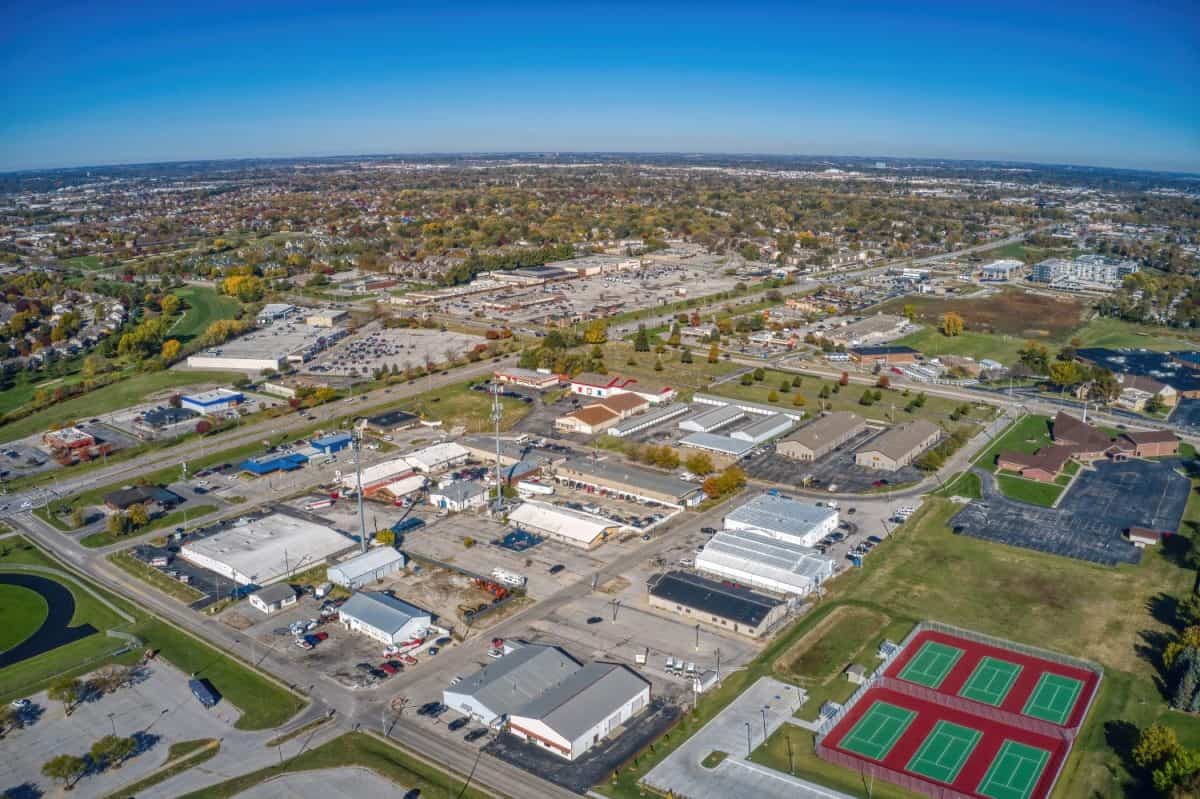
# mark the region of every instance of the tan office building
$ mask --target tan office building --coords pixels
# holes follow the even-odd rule
[[[804,426],[778,443],[776,449],[779,454],[800,461],[810,462],[822,457],[866,430],[866,422],[856,414],[848,412],[838,412],[825,415]]]
[[[905,466],[910,464],[926,450],[936,443],[942,432],[938,426],[925,420],[915,420],[891,428],[865,445],[854,453],[856,465],[883,471],[896,471]]]

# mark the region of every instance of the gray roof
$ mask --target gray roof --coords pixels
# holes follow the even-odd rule
[[[746,411],[732,405],[705,408],[700,406],[701,412],[697,415],[684,420],[678,424],[681,429],[703,432],[713,430],[739,419],[745,415]]]
[[[428,612],[386,594],[371,592],[357,592],[340,607],[340,615],[344,617],[352,617],[371,627],[387,632],[395,632],[415,618],[430,617]]]
[[[379,546],[371,549],[365,553],[359,554],[342,562],[330,567],[330,570],[337,570],[346,580],[354,580],[366,574],[372,573],[379,569],[390,566],[398,562],[403,565],[406,559],[404,554],[389,546]]]
[[[444,496],[448,501],[459,503],[485,493],[487,489],[478,481],[459,480],[455,481],[444,487],[431,490],[429,496]]]
[[[593,663],[580,669],[513,711],[512,715],[540,720],[568,741],[573,741],[608,718],[621,706],[646,689],[648,683],[630,670],[617,664]]]
[[[783,414],[776,414],[761,419],[741,429],[731,433],[731,437],[747,440],[757,443],[785,432],[791,428],[795,423],[791,417]]]
[[[556,684],[580,669],[580,664],[556,647],[533,644],[523,644],[512,652],[483,667],[446,691],[451,693],[469,696],[499,716],[507,715],[539,695],[549,686]]]
[[[267,586],[256,591],[253,595],[258,597],[264,604],[271,605],[277,604],[295,598],[296,594],[295,589],[289,584],[285,582],[281,582]]]
[[[737,531],[726,530],[718,533],[710,539],[696,559],[697,568],[704,572],[708,563],[745,569],[757,574],[786,583],[791,583],[797,577],[817,582],[832,575],[834,561],[812,549],[747,530]]]
[[[609,432],[613,434],[620,435],[630,430],[659,423],[687,412],[690,408],[686,404],[676,403],[669,403],[659,407],[623,420],[612,427]]]
[[[889,429],[857,450],[855,454],[876,451],[893,460],[900,460],[914,450],[932,435],[940,434],[941,428],[927,420],[916,419]]]
[[[682,499],[698,490],[698,486],[671,475],[652,471],[616,461],[599,460],[583,457],[570,457],[565,464],[566,468],[594,478],[599,482],[607,480],[625,485],[642,487],[661,494]]]
[[[837,515],[837,511],[832,509],[768,494],[761,494],[727,514],[725,518],[726,522],[733,522],[768,532],[776,532],[798,537],[802,537],[818,525]]]
[[[772,415],[781,413],[795,419],[803,417],[803,410],[798,408],[793,409],[780,407],[773,405],[726,397],[718,395],[702,393],[694,393],[693,398],[693,404],[725,406],[733,405],[751,413],[759,415]]]
[[[788,436],[784,441],[795,442],[815,452],[820,450],[829,442],[839,440],[856,430],[865,428],[865,421],[856,414],[849,412],[835,412],[820,417]]]
[[[711,450],[739,457],[754,448],[755,444],[750,442],[732,438],[724,435],[702,432],[695,432],[681,439],[679,443],[685,446]]]

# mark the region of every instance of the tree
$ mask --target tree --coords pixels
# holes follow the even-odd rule
[[[753,381],[760,382],[765,380],[765,370],[760,367],[753,370]]]
[[[598,318],[589,322],[585,330],[583,338],[584,342],[588,344],[598,345],[605,343],[608,339],[607,332],[608,324],[604,319]]]
[[[140,503],[135,503],[128,508],[127,513],[130,525],[137,530],[149,523],[149,513],[144,505]]]
[[[1172,687],[1170,703],[1172,707],[1189,712],[1200,710],[1200,649],[1193,647],[1185,647],[1175,658],[1169,674],[1169,683]]]
[[[116,512],[109,516],[106,522],[106,530],[113,535],[124,535],[128,529],[128,518],[124,513]]]
[[[821,389],[820,389],[818,394],[819,398],[823,400],[828,399],[831,395],[830,387],[827,385],[822,385]]]
[[[889,376],[885,374],[880,374],[877,380],[876,386],[881,389],[886,389],[890,388],[890,380]]]
[[[108,734],[94,742],[89,752],[93,761],[118,769],[126,759],[131,756],[136,749],[136,741],[132,738],[124,738]]]
[[[741,375],[740,380],[740,384],[744,386],[749,386],[753,384],[753,378],[751,373],[747,372]]]
[[[1186,750],[1181,748],[1151,774],[1155,789],[1162,794],[1180,798],[1196,796],[1197,776],[1200,772],[1200,751]],[[1176,793],[1177,788],[1182,790]]]
[[[872,390],[866,389],[859,399],[858,404],[869,407],[874,404],[875,400]]]
[[[162,312],[165,316],[172,316],[179,310],[181,303],[179,296],[168,294],[161,298],[159,305]]]
[[[47,694],[51,700],[63,702],[65,713],[69,716],[73,711],[76,704],[83,696],[84,684],[77,678],[60,678],[50,684]]]
[[[21,717],[19,711],[10,704],[7,703],[0,705],[0,738],[2,738],[5,732],[11,727],[19,726],[21,722]]]
[[[72,755],[62,754],[44,763],[41,770],[43,775],[55,781],[64,783],[67,790],[71,790],[76,782],[85,774],[88,768],[88,763],[84,758]]]
[[[800,375],[796,375],[792,378],[791,383],[792,387],[799,388],[802,384],[802,379]]]
[[[1073,361],[1056,361],[1049,364],[1049,376],[1052,383],[1061,388],[1064,388],[1080,381],[1080,371],[1077,363]]]
[[[649,352],[651,348],[649,335],[644,325],[639,325],[634,338],[634,350],[638,352]]]
[[[848,385],[849,381],[849,377],[847,372],[843,371],[840,376],[838,381],[838,385],[843,387]]]
[[[103,694],[112,693],[129,683],[132,676],[132,668],[120,665],[112,665],[99,670],[89,681],[90,685],[97,691]]]
[[[679,323],[675,323],[672,327],[667,343],[671,346],[678,347],[681,343],[681,332]]]
[[[688,471],[698,476],[705,476],[713,472],[714,466],[711,458],[706,452],[697,452],[688,456],[684,462],[684,464]]]
[[[775,403],[779,401],[780,397],[779,392],[773,389],[768,393],[768,402]]]
[[[1017,351],[1019,360],[1034,375],[1045,375],[1048,369],[1049,355],[1046,347],[1031,340],[1026,342],[1026,346]]]
[[[939,320],[939,328],[944,335],[949,337],[958,336],[963,332],[965,326],[962,316],[953,311],[942,314]]]
[[[713,364],[717,363],[719,359],[719,344],[715,341],[711,343],[708,353],[707,359],[708,363]]]
[[[374,536],[374,540],[377,545],[389,547],[394,547],[396,542],[396,534],[391,528],[381,530],[377,530]]]
[[[160,355],[164,361],[171,362],[178,358],[181,349],[181,345],[179,341],[175,339],[170,339],[163,342]]]
[[[791,381],[785,378],[781,381],[779,389],[780,393],[784,394],[789,393],[792,387]]]
[[[664,367],[660,358],[656,358],[655,362],[653,367],[654,371],[659,372],[663,371]]]
[[[72,510],[70,518],[72,526],[76,528],[81,527],[87,522],[87,515],[82,507],[77,507]]]
[[[689,364],[693,363],[693,356],[689,348],[685,346],[682,350],[680,356],[680,362],[682,363]]]
[[[916,320],[916,309],[914,305],[910,304],[904,304],[902,312],[904,317],[908,319],[911,322]]]
[[[1132,751],[1132,756],[1135,763],[1141,768],[1152,771],[1169,759],[1179,750],[1180,746],[1176,733],[1173,729],[1159,723],[1154,723],[1140,732],[1139,738]]]
[[[212,430],[212,423],[205,419],[200,419],[196,424],[194,429],[197,434],[204,435]]]
[[[797,391],[793,396],[792,401],[793,406],[798,407],[802,407],[806,404],[806,400],[802,393]]]

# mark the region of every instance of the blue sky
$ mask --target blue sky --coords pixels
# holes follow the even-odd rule
[[[682,151],[881,155],[1025,160],[1200,172],[1200,6],[1194,2],[1088,3],[1059,2],[613,3],[506,3],[200,2],[8,2],[0,10],[0,68],[5,76],[0,131],[0,169],[231,157],[470,151]]]

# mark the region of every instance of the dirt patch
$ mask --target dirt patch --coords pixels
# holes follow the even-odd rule
[[[1065,337],[1081,325],[1085,304],[1074,298],[1063,298],[1028,292],[1021,289],[1008,289],[985,297],[952,299],[905,297],[884,304],[879,310],[901,314],[905,305],[915,306],[917,321],[933,326],[937,325],[942,314],[952,311],[962,316],[968,331],[1009,335],[1037,339]],[[1046,327],[1032,329],[1027,327],[1030,320],[1036,320]]]
[[[835,676],[850,663],[861,648],[890,622],[890,618],[876,611],[852,605],[843,605],[834,609],[778,658],[772,667],[785,676],[811,682],[822,683]]]
[[[608,594],[617,594],[622,592],[630,586],[631,582],[626,578],[621,576],[617,576],[599,585],[598,590],[603,593]]]
[[[221,615],[221,622],[231,628],[240,631],[248,629],[254,625],[254,621],[236,611]]]

